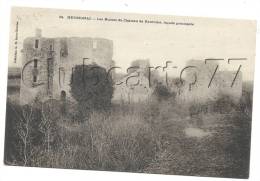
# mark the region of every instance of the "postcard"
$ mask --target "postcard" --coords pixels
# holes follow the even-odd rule
[[[13,7],[11,12],[6,117],[5,150],[4,161],[6,165],[112,171],[197,176],[239,178],[249,178],[249,171],[254,71],[256,32],[256,21],[193,17],[139,14],[77,10],[66,10],[19,7]]]

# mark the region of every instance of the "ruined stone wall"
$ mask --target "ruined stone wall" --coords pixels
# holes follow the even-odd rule
[[[84,65],[92,64],[94,63],[106,69],[107,70],[113,66],[112,55],[113,57],[113,44],[111,40],[109,40],[98,38],[80,38],[77,37],[73,38],[64,38],[56,40],[56,47],[55,49],[57,62],[55,68],[53,81],[54,81],[53,97],[59,100],[61,91],[65,91],[68,98],[72,99],[70,92],[70,85],[73,67],[77,65],[83,65],[83,58],[85,58]]]
[[[76,37],[68,38],[44,38],[39,36],[27,38],[24,41],[22,53],[22,67],[25,67],[23,71],[23,79],[21,80],[20,101],[21,104],[26,104],[32,102],[37,97],[44,99],[52,98],[59,99],[62,91],[65,91],[67,97],[72,99],[70,92],[70,83],[72,71],[74,66],[83,64],[83,58],[87,58],[84,63],[85,65],[95,63],[99,66],[106,68],[106,70],[113,66],[112,55],[113,57],[113,44],[111,40],[109,40],[98,38],[80,38]],[[35,66],[34,60],[37,59],[37,68],[33,67]],[[33,76],[37,76],[37,80],[35,81]],[[35,43],[37,39],[38,43]]]
[[[234,80],[235,77],[237,72],[235,71],[222,71],[218,74],[217,79],[219,87],[219,95],[222,96],[227,96],[232,99],[235,103],[239,102],[242,95],[242,87],[243,83],[242,76],[242,72],[239,72],[237,75],[236,79]],[[232,86],[232,84],[233,80],[234,82]]]
[[[209,101],[215,101],[222,96],[226,95],[230,97],[234,102],[238,102],[242,94],[242,72],[239,73],[237,79],[231,88],[232,80],[234,79],[236,72],[230,71],[217,71],[211,82],[210,87],[209,84],[215,69],[218,64],[213,62],[206,64],[202,61],[191,61],[187,64],[198,67],[196,68],[190,69],[184,77],[185,83],[180,89],[180,94],[178,94],[177,99],[180,102],[184,102],[188,103],[192,102],[197,103],[205,103]],[[194,84],[190,84],[195,81],[195,75],[196,73],[197,80]]]
[[[114,84],[114,89],[115,87],[112,101],[116,103],[130,103],[128,104],[134,103],[143,102],[148,100],[152,94],[152,90],[149,86],[149,82],[148,78],[144,76],[143,72],[140,72],[136,71],[132,73],[127,75],[123,78]]]
[[[20,95],[20,104],[26,104],[32,102],[36,97],[40,97],[39,98],[48,96],[51,83],[48,79],[48,59],[53,58],[49,56],[50,47],[53,43],[53,39],[49,39],[37,37],[32,37],[30,38],[26,38],[24,41],[22,53],[22,73]],[[38,42],[37,48],[35,44],[37,40]]]

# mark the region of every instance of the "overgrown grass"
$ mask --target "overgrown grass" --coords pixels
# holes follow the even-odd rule
[[[31,153],[26,166],[86,169],[138,172],[190,175],[226,177],[235,177],[246,178],[248,174],[250,134],[251,117],[246,116],[240,109],[238,105],[233,111],[225,114],[212,112],[197,114],[196,119],[202,119],[202,124],[199,129],[207,129],[212,126],[212,135],[201,138],[190,138],[185,135],[184,129],[190,126],[197,126],[190,114],[188,105],[176,105],[174,101],[164,100],[160,101],[151,101],[147,103],[141,103],[134,105],[113,105],[111,110],[106,112],[94,111],[80,121],[71,121],[71,113],[76,111],[71,109],[66,115],[61,115],[57,120],[51,120],[53,125],[55,125],[55,129],[50,130],[49,139],[45,139],[47,134],[40,134],[38,140],[39,144],[30,144]],[[15,134],[14,138],[7,140],[9,144],[6,148],[17,150],[5,154],[6,164],[24,165],[22,158],[23,154],[18,154],[24,146],[19,138],[19,135]],[[12,129],[18,120],[18,117],[10,118],[11,110],[8,119],[12,120]],[[12,141],[18,144],[10,145]],[[37,126],[32,129],[38,130]]]

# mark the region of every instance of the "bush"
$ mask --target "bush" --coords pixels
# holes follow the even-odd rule
[[[164,85],[161,83],[157,83],[157,85],[156,85],[153,93],[159,101],[166,100],[170,98],[173,98],[174,99],[176,95],[176,93],[175,92],[171,92],[168,87]]]
[[[28,165],[32,163],[30,158],[34,153],[34,147],[43,144],[43,134],[38,131],[41,119],[41,114],[39,109],[31,107],[30,105],[26,105],[22,106],[13,104],[7,99],[6,116],[6,120],[5,143],[5,153],[4,157],[5,163],[9,163],[16,165]]]
[[[111,101],[113,93],[113,87],[111,75],[107,74],[105,69],[101,67],[94,64],[92,65],[75,65],[73,73],[71,77],[71,84],[70,82],[71,89],[71,93],[73,97],[79,104],[79,109],[83,112],[88,112],[91,110],[107,110],[111,105]]]

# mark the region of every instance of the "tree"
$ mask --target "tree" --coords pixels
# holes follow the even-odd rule
[[[60,106],[57,100],[51,99],[50,99],[41,104],[41,121],[39,127],[39,131],[44,135],[43,144],[46,145],[48,155],[50,153],[51,147],[56,137],[57,140],[56,130],[57,132],[57,121],[60,117],[60,113],[58,108],[60,107]]]
[[[73,73],[71,77],[71,84],[70,82],[71,90],[71,94],[76,101],[78,102],[80,111],[84,113],[88,112],[92,110],[107,110],[110,106],[113,93],[113,85],[111,75],[108,74],[105,69],[95,64],[90,64],[92,65],[76,65],[74,68]]]
[[[7,104],[6,131],[6,137],[5,158],[5,162],[9,164],[30,165],[32,161],[32,159],[36,153],[37,150],[35,146],[41,142],[41,135],[37,132],[38,128],[39,112],[31,105],[26,105],[22,106],[13,104],[8,102]]]
[[[170,98],[175,98],[176,94],[175,92],[171,92],[168,87],[159,82],[156,86],[153,93],[158,99],[159,101],[164,100],[168,100]]]

